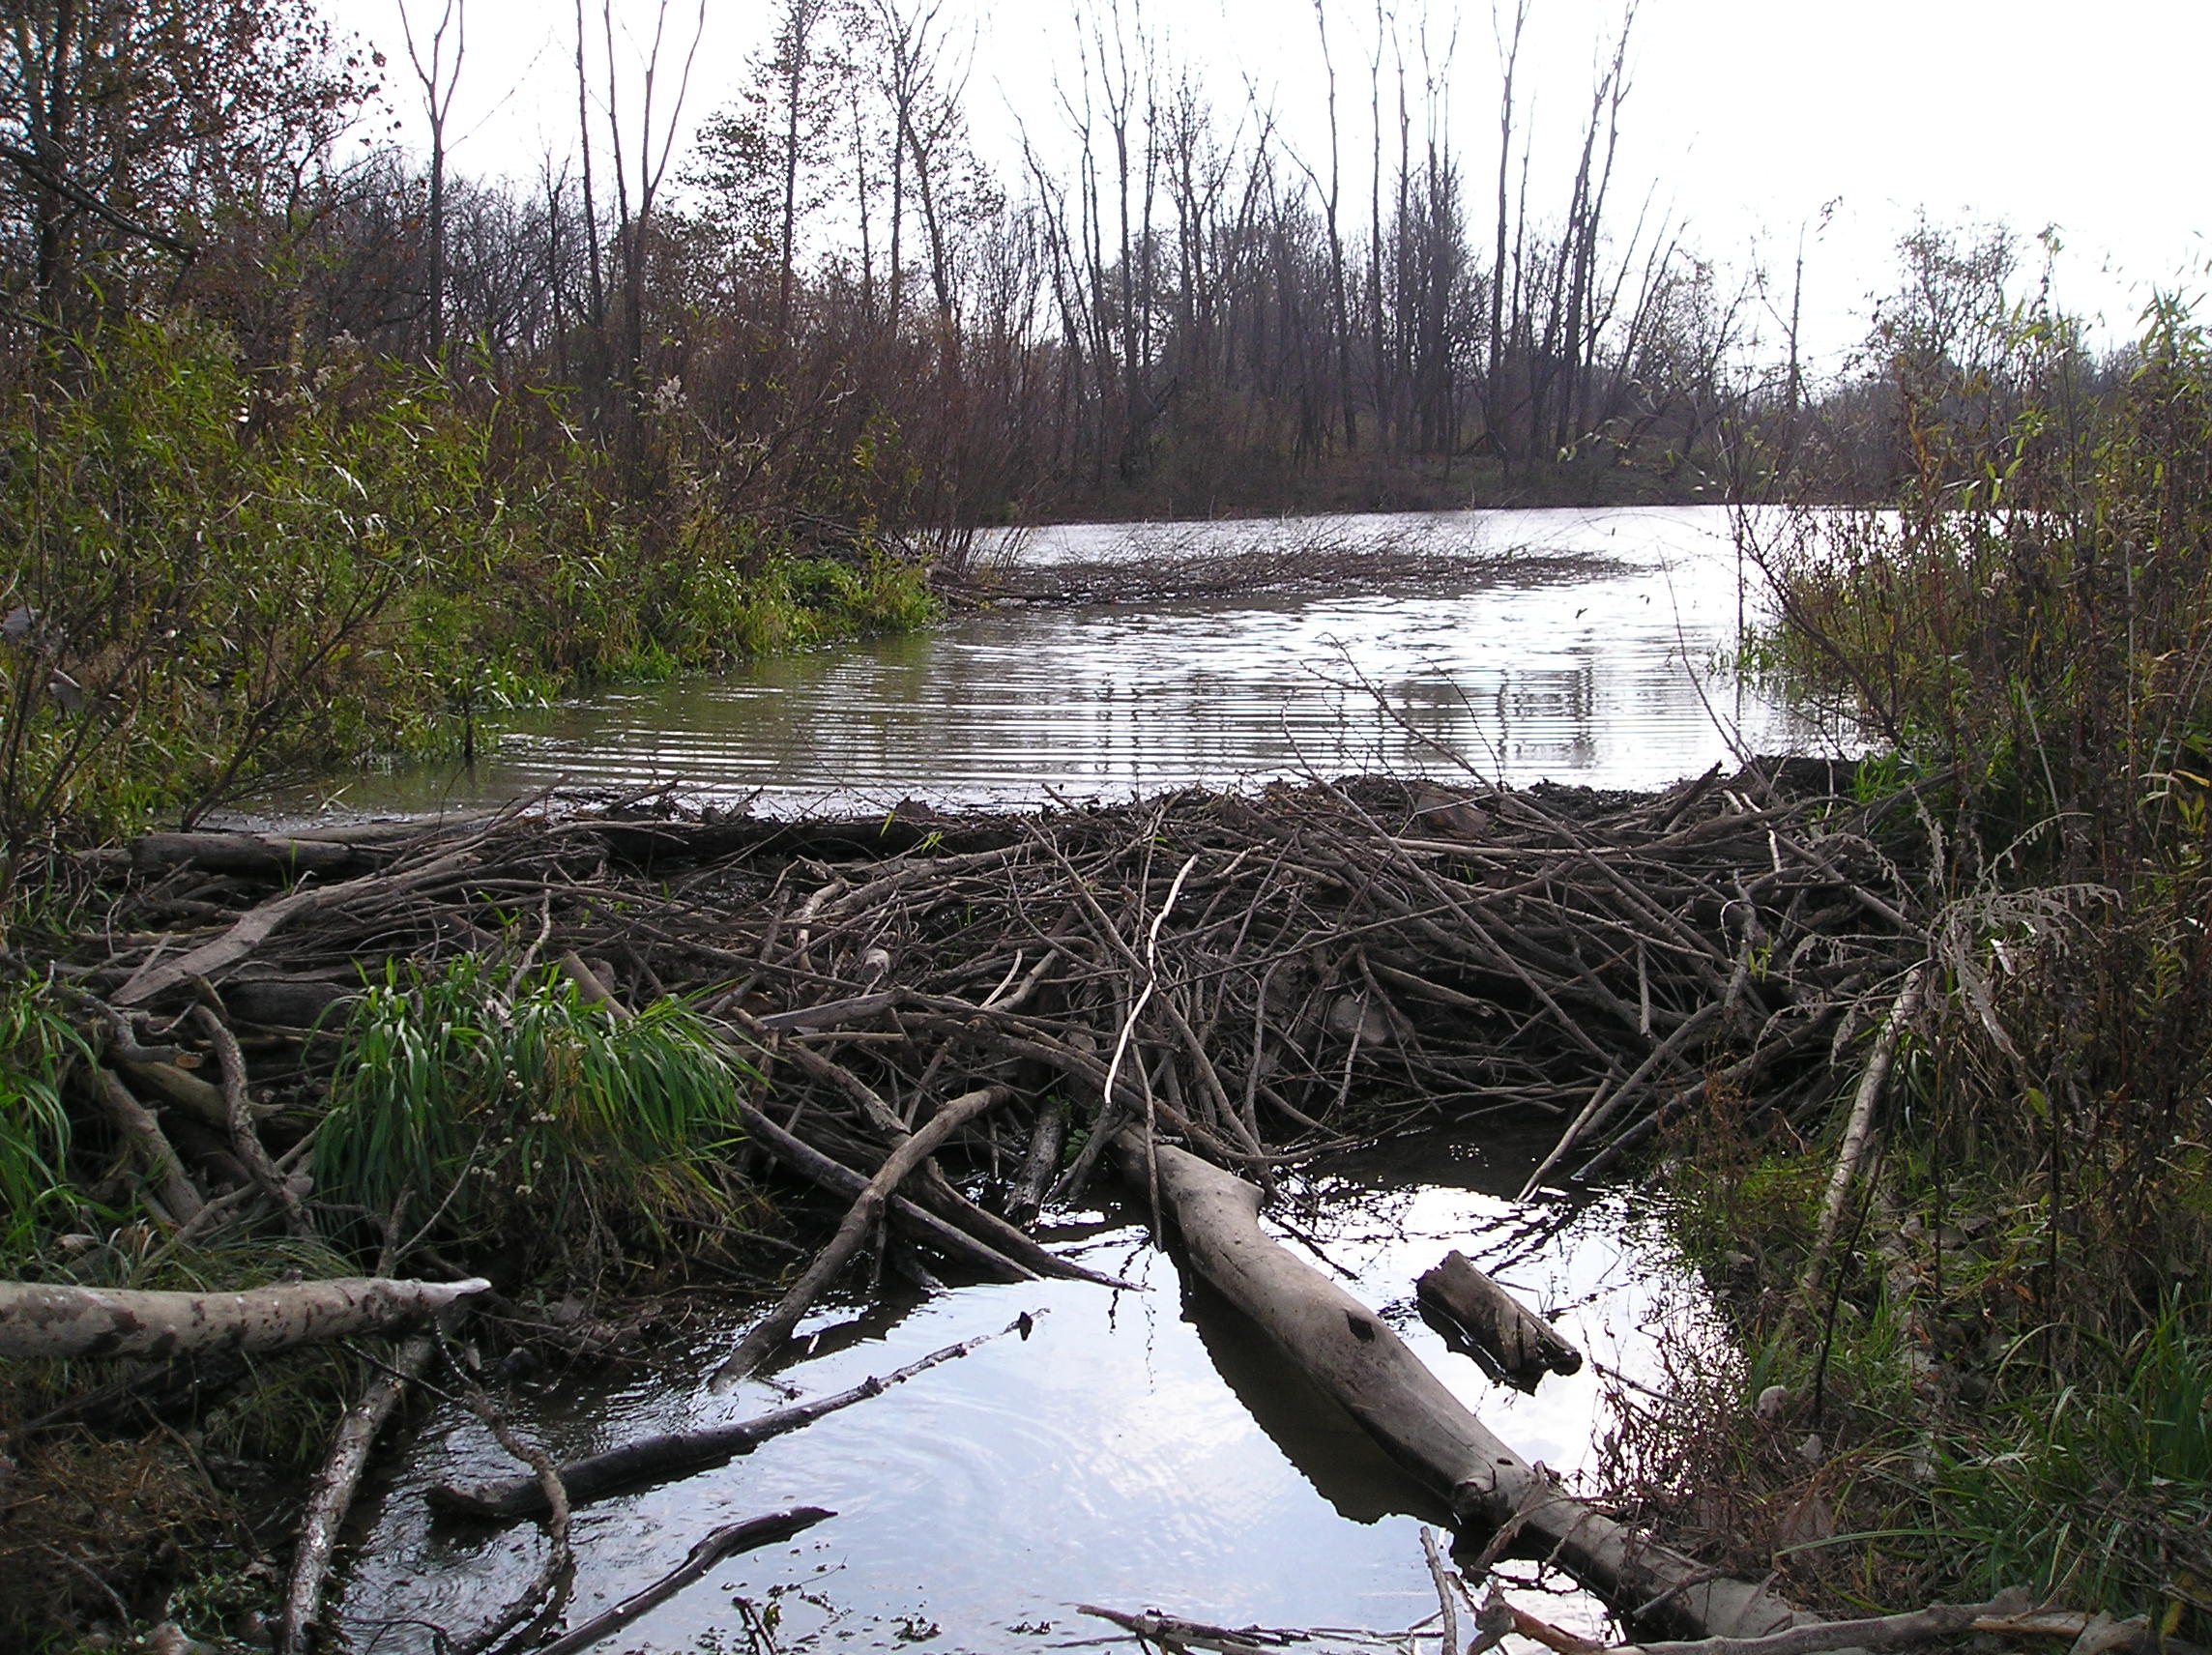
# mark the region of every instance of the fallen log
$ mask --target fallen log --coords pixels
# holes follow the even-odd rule
[[[754,1371],[765,1357],[787,1338],[800,1317],[853,1257],[892,1191],[955,1131],[1009,1095],[1004,1087],[987,1087],[947,1101],[932,1118],[890,1153],[880,1170],[863,1188],[829,1244],[775,1309],[746,1335],[712,1377],[711,1388],[719,1393]]]
[[[1936,1605],[1915,1611],[1850,1620],[1808,1624],[1761,1637],[1732,1638],[1718,1637],[1692,1642],[1661,1641],[1613,1646],[1606,1655],[1820,1655],[1835,1650],[1892,1648],[1960,1637],[1983,1623],[2003,1624],[2032,1608],[2034,1596],[2023,1588],[2010,1588],[1984,1604],[1967,1606]]]
[[[725,1463],[769,1441],[865,1400],[1009,1333],[1027,1334],[1042,1311],[1027,1313],[1005,1327],[942,1349],[887,1375],[872,1376],[854,1387],[739,1422],[689,1432],[661,1434],[558,1466],[558,1474],[572,1507],[643,1484],[665,1481]],[[472,1484],[437,1483],[427,1489],[425,1498],[444,1511],[493,1521],[512,1521],[543,1515],[548,1508],[544,1488],[536,1477],[516,1477]]]
[[[421,1379],[436,1350],[436,1338],[426,1334],[408,1339],[387,1370],[379,1372],[340,1420],[323,1467],[308,1497],[294,1553],[283,1610],[276,1631],[276,1655],[293,1655],[304,1647],[320,1613],[324,1588],[339,1530],[349,1511],[375,1439],[409,1385]]]
[[[196,1293],[97,1289],[0,1281],[0,1358],[131,1357],[164,1359],[191,1350],[266,1350],[397,1326],[434,1317],[456,1301],[490,1288],[481,1278],[449,1284],[379,1278],[344,1278],[266,1287],[237,1293]]]
[[[681,1565],[660,1580],[538,1650],[534,1655],[573,1655],[611,1637],[655,1607],[703,1576],[720,1559],[756,1547],[785,1540],[837,1514],[823,1508],[802,1506],[719,1527],[695,1545]]]
[[[1579,1371],[1584,1360],[1579,1350],[1540,1317],[1526,1309],[1505,1290],[1455,1249],[1416,1280],[1417,1297],[1422,1306],[1464,1334],[1475,1351],[1516,1385],[1530,1390],[1547,1374],[1568,1375]]]
[[[158,870],[189,866],[215,873],[285,876],[310,872],[327,873],[367,866],[371,858],[356,846],[326,840],[294,838],[272,833],[219,831],[152,832],[130,842],[132,864],[140,870]]]
[[[1139,1191],[1155,1182],[1162,1206],[1183,1240],[1191,1267],[1269,1335],[1316,1386],[1344,1407],[1385,1451],[1446,1501],[1459,1526],[1491,1532],[1512,1523],[1585,1583],[1631,1615],[1654,1603],[1653,1617],[1699,1637],[1756,1637],[1806,1623],[1800,1612],[1763,1587],[1723,1577],[1622,1525],[1566,1492],[1488,1431],[1372,1310],[1277,1244],[1259,1226],[1260,1189],[1179,1148],[1155,1145],[1132,1130],[1116,1140],[1124,1178]]]

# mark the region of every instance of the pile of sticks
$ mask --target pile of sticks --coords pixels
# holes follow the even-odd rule
[[[1609,560],[1585,553],[1488,546],[1463,535],[1388,529],[1360,532],[1325,522],[1295,533],[1290,525],[1270,525],[1267,534],[1228,544],[1208,526],[1154,526],[1118,537],[1107,554],[1093,558],[1065,554],[978,569],[965,580],[937,577],[937,590],[956,602],[1005,602],[1043,606],[1160,603],[1202,598],[1238,598],[1276,595],[1463,595],[1492,583],[1591,578],[1612,566]]]
[[[521,808],[442,824],[362,825],[308,833],[159,833],[92,859],[106,922],[17,969],[51,976],[82,1008],[98,1060],[76,1082],[155,1213],[184,1241],[234,1227],[326,1228],[306,1169],[346,1002],[394,964],[489,955],[513,973],[555,964],[612,1017],[680,995],[760,1079],[739,1100],[750,1158],[829,1194],[843,1221],[716,1377],[727,1383],[776,1356],[809,1303],[863,1251],[930,1288],[935,1266],[994,1280],[1094,1275],[1039,1245],[1026,1228],[1047,1207],[1084,1203],[1115,1144],[1176,1145],[1265,1190],[1283,1168],[1362,1141],[1509,1115],[1556,1122],[1557,1143],[1528,1182],[1593,1177],[1702,1096],[1812,1117],[1837,1105],[1839,1062],[1856,1035],[1892,1026],[1929,953],[1908,795],[1870,806],[1840,797],[1824,765],[1775,760],[1646,798],[1366,778],[1007,816],[943,817],[908,806],[874,820],[785,822],[683,814],[657,802]],[[296,1581],[286,1642],[315,1617],[319,1564]]]
[[[993,1105],[956,1134],[1000,1218],[937,1180],[895,1209],[936,1249],[1001,1275],[1040,1263],[1013,1235],[1045,1205],[1081,1200],[1117,1127],[1137,1121],[1265,1184],[1277,1168],[1349,1143],[1501,1113],[1557,1120],[1560,1136],[1531,1182],[1597,1176],[1673,1113],[1719,1088],[1769,1110],[1826,1111],[1838,1091],[1833,1061],[1887,1009],[1899,980],[1927,951],[1898,803],[1864,807],[1835,796],[1826,766],[1789,760],[1703,777],[1655,798],[1366,779],[1004,817],[941,818],[920,810],[855,823],[693,819],[651,809],[509,813],[438,828],[369,826],[303,835],[160,834],[116,857],[109,924],[51,963],[108,1032],[99,1091],[154,1194],[185,1225],[211,1198],[194,1180],[215,1150],[283,1223],[304,1222],[284,1153],[311,1123],[313,1086],[333,1048],[331,1008],[397,958],[431,963],[466,951],[563,965],[612,1005],[689,996],[767,1079],[747,1108],[761,1152],[847,1199],[946,1098],[1000,1088]],[[193,1143],[181,1155],[162,1141],[178,1121]]]

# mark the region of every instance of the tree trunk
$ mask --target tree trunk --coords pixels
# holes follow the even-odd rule
[[[1156,1179],[1161,1207],[1173,1217],[1194,1269],[1269,1335],[1316,1386],[1343,1406],[1393,1458],[1448,1501],[1457,1524],[1492,1531],[1512,1521],[1583,1582],[1627,1612],[1665,1597],[1654,1616],[1697,1636],[1761,1636],[1804,1621],[1796,1610],[1759,1586],[1712,1575],[1691,1559],[1637,1534],[1564,1492],[1488,1431],[1373,1311],[1275,1243],[1257,1224],[1263,1195],[1256,1187],[1180,1149],[1150,1143],[1132,1130],[1117,1139],[1124,1177],[1141,1190]]]

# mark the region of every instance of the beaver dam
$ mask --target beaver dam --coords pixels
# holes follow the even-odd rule
[[[1429,1603],[1378,1603],[1368,1632],[1433,1637],[1445,1611],[1475,1622],[1486,1572],[1505,1553],[1549,1557],[1618,1614],[1697,1630],[1771,1631],[1790,1609],[1615,1524],[1481,1426],[1393,1329],[1422,1317],[1527,1388],[1581,1359],[1485,1280],[1379,1283],[1333,1259],[1318,1189],[1392,1143],[1436,1165],[1525,1144],[1523,1189],[1586,1186],[1626,1166],[1668,1118],[1719,1100],[1818,1127],[1839,1096],[1838,1054],[1862,1048],[1929,947],[1914,894],[1910,795],[1854,803],[1828,764],[1792,759],[1712,772],[1655,797],[1358,779],[1033,814],[789,822],[543,804],[451,824],[147,836],[90,869],[104,924],[47,964],[93,1039],[69,1080],[120,1180],[135,1180],[160,1228],[71,1238],[73,1280],[9,1290],[8,1350],[73,1359],[20,1371],[11,1452],[51,1532],[129,1539],[127,1516],[91,1517],[89,1463],[201,1470],[208,1488],[166,1497],[256,1581],[274,1636],[300,1647],[340,1627],[374,1648],[581,1647],[632,1622],[593,1618],[658,1581],[650,1624],[772,1646],[775,1616],[835,1599],[834,1517],[805,1497],[805,1425],[835,1411],[845,1457],[872,1455],[888,1503],[923,1418],[874,1396],[925,1397],[951,1362],[1107,1360],[1079,1338],[1056,1358],[1049,1309],[1081,1297],[1142,1329],[1179,1281],[1219,1367],[1271,1435],[1353,1440],[1292,1457],[1349,1516],[1410,1511],[1459,1540],[1420,1568]],[[417,1387],[482,1443],[401,1489],[412,1568],[349,1549],[345,1520],[385,1421]],[[783,1498],[712,1528],[667,1523],[684,1484],[776,1437]],[[94,1582],[25,1524],[17,1497],[4,1572],[97,1614],[102,1593],[156,1589],[158,1557]],[[612,1441],[604,1422],[534,1416],[550,1379],[603,1373],[611,1415],[637,1420],[639,1389],[684,1395],[681,1429]],[[1103,1621],[1061,1606],[1064,1634],[1222,1639],[1150,1612],[1144,1583],[1101,1568]],[[997,1306],[943,1349],[859,1348],[931,1300]],[[243,1419],[284,1386],[308,1500]],[[733,1609],[726,1554],[771,1539],[790,1575]],[[488,1561],[496,1582],[408,1593],[429,1555]],[[590,1508],[658,1487],[658,1522],[612,1532]],[[928,1641],[926,1550],[906,1559],[921,1606],[884,1636]],[[1148,1432],[1207,1431],[1208,1408],[1168,1397]],[[267,1289],[256,1296],[71,1294],[71,1288]],[[617,1449],[613,1460],[556,1466],[538,1437]],[[331,1564],[378,1584],[329,1608]],[[1146,1234],[1175,1242],[1174,1272],[1151,1266]],[[603,1540],[626,1559],[612,1577],[588,1554]],[[870,1442],[870,1407],[901,1428]]]

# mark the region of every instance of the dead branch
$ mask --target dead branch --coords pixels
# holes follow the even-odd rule
[[[868,1379],[848,1389],[742,1421],[692,1432],[661,1434],[557,1468],[571,1506],[589,1503],[622,1490],[688,1474],[748,1453],[764,1442],[863,1401],[1012,1332],[1027,1338],[1041,1311],[1026,1314],[1004,1328],[944,1348],[888,1374]],[[545,1492],[537,1476],[476,1484],[436,1483],[426,1496],[441,1508],[474,1517],[505,1521],[542,1515],[547,1509]]]

